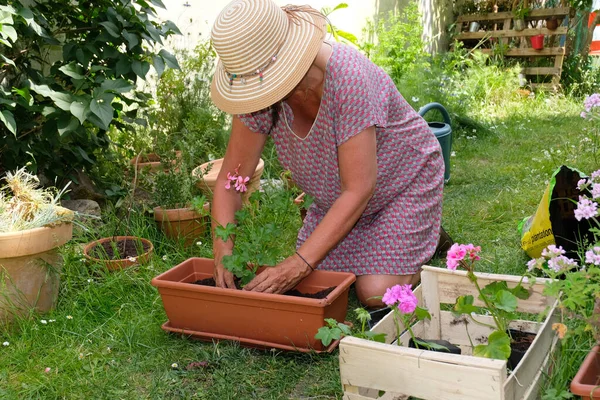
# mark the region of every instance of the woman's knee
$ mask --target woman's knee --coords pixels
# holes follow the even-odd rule
[[[402,284],[410,284],[414,286],[419,283],[420,272],[412,275],[362,275],[357,277],[356,284],[356,291],[359,301],[368,308],[379,308],[384,307],[381,298],[387,289],[395,285]],[[380,297],[376,299],[373,297]]]

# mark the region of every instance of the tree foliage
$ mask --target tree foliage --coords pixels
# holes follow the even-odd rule
[[[161,23],[156,21],[156,7],[165,8],[161,0],[18,0],[9,0],[7,5],[0,5],[0,173],[31,161],[31,168],[50,177],[64,177],[76,169],[92,167],[108,146],[109,142],[106,132],[112,124],[122,129],[126,123],[140,122],[137,113],[151,99],[150,95],[135,89],[136,79],[146,79],[152,65],[160,77],[166,68],[179,68],[176,58],[164,49],[157,49],[170,35],[181,33],[171,21]]]

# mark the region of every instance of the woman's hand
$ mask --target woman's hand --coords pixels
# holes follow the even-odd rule
[[[295,254],[274,267],[267,268],[244,287],[244,290],[259,292],[279,294],[284,293],[292,289],[304,278],[309,275],[312,271],[310,267]]]
[[[215,256],[215,262],[214,275],[215,283],[217,287],[237,289],[236,285],[235,285],[233,273],[228,270],[223,266],[222,259],[226,254],[220,254]],[[231,254],[231,252],[228,253]]]

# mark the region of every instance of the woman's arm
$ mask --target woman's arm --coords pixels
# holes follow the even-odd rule
[[[235,212],[242,207],[241,194],[232,188],[228,191],[225,187],[227,181],[227,172],[233,174],[235,169],[239,166],[239,175],[244,177],[253,175],[260,158],[267,136],[264,134],[251,132],[237,116],[233,116],[231,133],[223,163],[217,178],[213,195],[213,201],[211,207],[213,232],[216,225],[226,226],[228,222],[233,224]],[[222,287],[235,288],[232,272],[225,270],[221,261],[223,256],[232,254],[233,242],[230,238],[226,243],[213,234],[213,252],[215,259],[215,270],[214,274],[216,285]]]
[[[341,182],[341,194],[313,232],[298,250],[301,255],[313,268],[326,257],[327,253],[332,249],[349,233],[364,211],[374,192],[377,178],[377,148],[375,128],[371,127],[352,137],[338,147],[338,158]],[[271,293],[282,293],[294,287],[302,279],[312,271],[302,259],[295,254],[285,260],[276,267],[267,269],[244,287],[244,289]]]

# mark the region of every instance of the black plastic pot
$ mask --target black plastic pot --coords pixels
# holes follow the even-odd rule
[[[514,370],[522,359],[526,353],[527,349],[523,350],[517,349],[513,347],[513,344],[511,340],[511,354],[507,362],[507,367],[512,370]],[[523,332],[518,330],[513,329],[509,329],[509,334],[512,339],[526,337],[532,337],[532,342],[534,338],[535,338],[536,334],[527,332]]]

